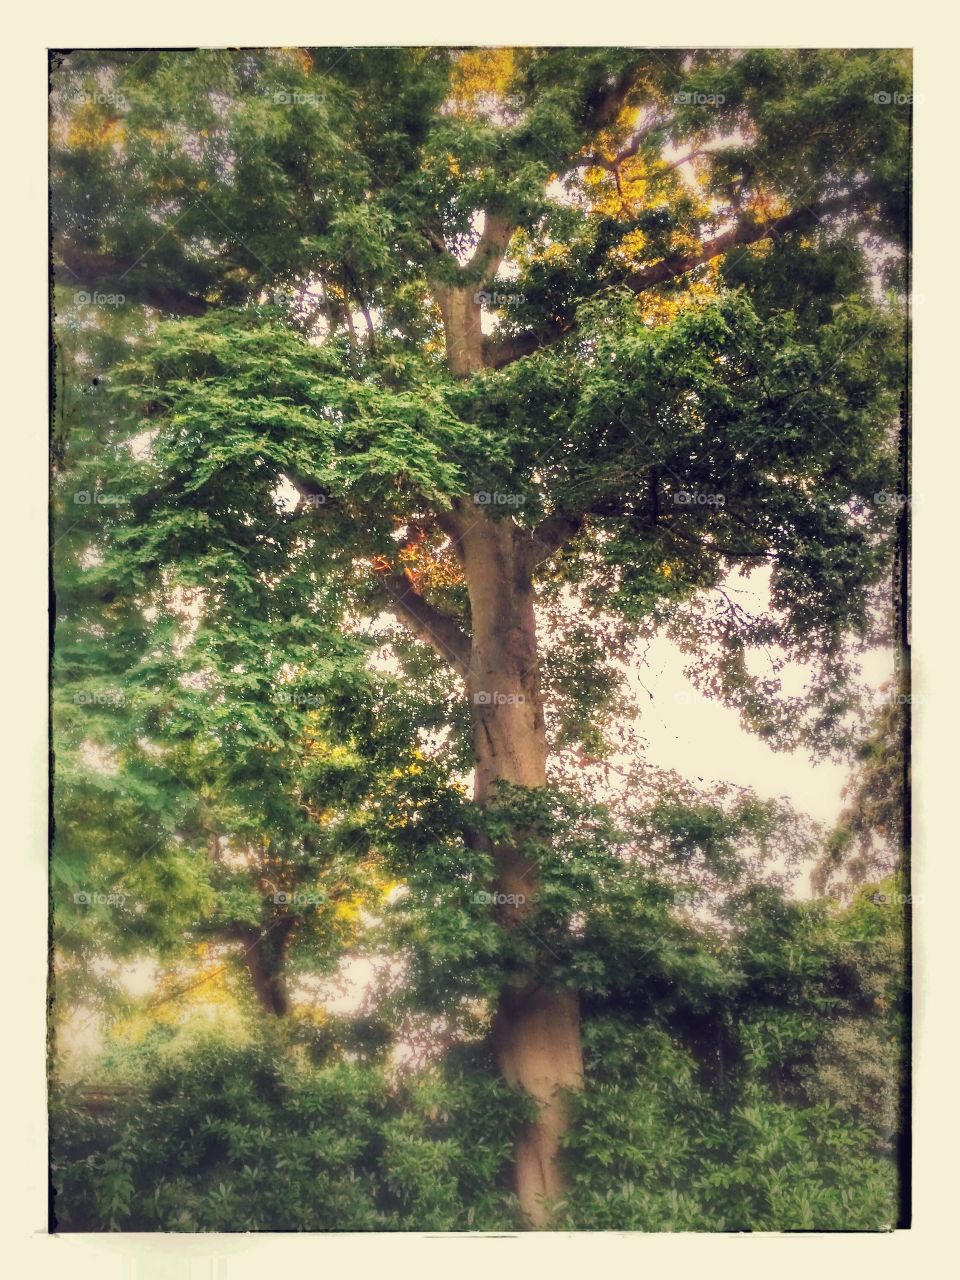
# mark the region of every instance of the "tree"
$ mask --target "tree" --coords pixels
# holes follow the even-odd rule
[[[455,752],[471,756],[474,795],[455,837],[471,867],[487,870],[495,926],[518,957],[496,995],[488,1034],[502,1074],[536,1103],[516,1148],[516,1190],[530,1224],[542,1227],[563,1187],[559,1154],[584,1069],[576,977],[536,942],[557,914],[550,887],[565,855],[554,818],[552,750],[578,742],[596,756],[618,692],[602,637],[611,617],[628,640],[663,624],[693,651],[697,677],[774,743],[837,747],[856,701],[845,651],[878,635],[892,543],[890,512],[876,496],[896,488],[896,414],[902,365],[897,314],[876,286],[898,287],[908,187],[908,60],[892,51],[413,50],[70,53],[55,76],[53,191],[57,277],[80,295],[116,295],[148,309],[149,340],[107,370],[117,438],[151,441],[112,536],[104,574],[139,597],[175,585],[196,591],[202,628],[231,638],[230,671],[254,684],[260,652],[279,628],[307,643],[391,614],[408,638],[394,637],[394,657],[419,695],[427,670]],[[550,635],[553,672],[575,668],[555,717],[545,699],[542,621],[552,609],[579,614],[577,651]],[[769,573],[770,608],[752,618],[724,590],[731,571]],[[787,655],[809,663],[812,684],[802,699],[781,698],[776,673]],[[759,677],[753,658],[766,649],[773,669]]]
[[[371,850],[363,810],[400,758],[414,759],[422,715],[388,676],[365,670],[370,646],[295,617],[279,627],[266,615],[253,628],[219,631],[205,627],[198,590],[117,577],[110,544],[124,522],[118,511],[139,474],[135,452],[103,445],[111,430],[86,368],[92,355],[116,350],[116,317],[78,331],[62,326],[55,559],[57,651],[52,723],[57,763],[52,878],[57,900],[58,996],[70,993],[69,970],[90,997],[90,974],[105,946],[116,959],[146,948],[177,965],[199,945],[217,948],[221,962],[241,961],[258,1004],[271,1016],[290,1012],[288,969],[328,972],[355,934],[360,906],[381,896],[368,866]],[[302,582],[292,589],[300,600],[309,590]]]
[[[819,893],[828,890],[848,895],[853,888],[869,879],[879,878],[904,869],[907,851],[904,847],[905,823],[904,695],[897,695],[888,689],[887,698],[877,712],[868,735],[857,749],[858,768],[847,784],[843,794],[848,801],[831,834],[814,876],[814,887]],[[845,872],[845,881],[836,882],[839,872]]]

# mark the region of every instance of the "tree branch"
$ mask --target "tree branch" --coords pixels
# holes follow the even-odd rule
[[[735,247],[746,246],[768,238],[777,238],[792,231],[808,229],[824,218],[847,211],[856,205],[856,197],[867,192],[859,191],[823,202],[817,207],[803,206],[787,214],[759,221],[747,215],[725,232],[703,243],[700,250],[676,259],[667,259],[633,273],[624,280],[627,287],[637,293],[686,273]]]
[[[472,644],[469,637],[452,616],[444,613],[428,602],[415,588],[408,570],[398,573],[388,570],[377,573],[382,602],[415,637],[428,644],[464,679],[468,677]]]
[[[656,115],[646,121],[612,159],[593,153],[578,157],[572,162],[570,170],[586,167],[599,167],[615,173],[620,165],[637,154],[644,141],[657,129],[664,126],[666,121]]]
[[[740,548],[735,548],[714,542],[705,542],[681,530],[664,525],[658,521],[654,521],[653,526],[675,540],[679,539],[708,551],[715,552],[729,558],[766,559],[774,559],[770,552],[764,550],[758,551]]]
[[[64,237],[57,237],[54,244],[54,254],[78,288],[90,292],[123,293],[127,299],[145,304],[158,310],[184,316],[200,316],[208,310],[209,305],[206,299],[174,285],[168,285],[157,279],[143,280],[130,276],[131,265],[109,255],[87,249]]]
[[[351,286],[366,326],[368,337],[368,344],[371,350],[374,346],[375,332],[372,318],[367,301],[354,273],[348,263],[344,262],[344,269]]]
[[[488,336],[484,338],[483,345],[484,365],[489,368],[500,369],[544,347],[552,345],[573,331],[575,326],[573,321],[565,321],[555,318],[537,330],[528,330],[508,338],[498,339]]]
[[[703,243],[698,251],[677,258],[665,259],[634,272],[618,282],[637,294],[689,272],[735,247],[746,246],[768,238],[775,239],[794,231],[807,229],[827,217],[857,209],[865,198],[874,193],[873,185],[869,184],[846,195],[832,198],[814,206],[804,206],[784,215],[759,221],[748,215],[738,220],[733,227]],[[500,340],[486,339],[484,343],[484,362],[487,367],[498,369],[557,341],[573,331],[575,322],[555,319],[543,327]]]
[[[503,214],[486,210],[484,228],[473,254],[464,269],[464,273],[484,277],[495,275],[502,261],[515,227]]]
[[[586,110],[583,121],[585,128],[595,132],[604,128],[614,120],[623,106],[635,82],[636,68],[631,67],[614,79],[613,83],[606,86],[598,97]]]
[[[585,514],[570,514],[558,511],[547,517],[530,532],[530,556],[529,565],[532,569],[546,560],[570,541],[581,531],[585,522]]]

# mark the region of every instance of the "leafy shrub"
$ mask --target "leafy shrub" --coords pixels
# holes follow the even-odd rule
[[[221,1231],[319,1231],[504,1229],[518,1224],[504,1176],[519,1104],[492,1076],[452,1067],[443,1079],[435,1072],[391,1084],[383,1068],[339,1060],[316,1066],[271,1035],[240,1043],[211,1035],[183,1047],[152,1046],[128,1073],[135,1083],[105,1114],[92,1114],[79,1087],[60,1091],[51,1110],[52,1174],[58,1230]]]
[[[891,1228],[897,1219],[897,1169],[872,1128],[845,1117],[827,1102],[799,1105],[778,1102],[752,1076],[732,1089],[705,1088],[697,1060],[659,1028],[629,1029],[604,1021],[588,1028],[589,1083],[576,1102],[577,1120],[568,1139],[569,1189],[561,1208],[558,1227],[654,1231],[827,1230],[875,1230]]]
[[[895,911],[896,881],[865,887],[849,907],[790,901],[774,890],[753,888],[736,901],[728,934],[666,936],[646,970],[629,958],[646,941],[624,935],[621,965],[584,1004],[585,1088],[574,1100],[574,1124],[565,1142],[569,1184],[555,1221],[560,1228],[677,1231],[889,1229],[898,1220],[898,1185],[893,1140],[898,1127],[898,1052],[902,1042],[902,935]],[[246,1036],[162,1032],[104,1062],[99,1079],[124,1083],[129,1091],[97,1115],[77,1088],[59,1091],[52,1113],[55,1212],[61,1230],[505,1230],[522,1225],[508,1183],[514,1138],[527,1104],[502,1083],[483,1049],[465,1044],[449,1051],[442,1064],[403,1073],[390,1068],[383,1034],[371,1041],[365,1024],[301,1026],[294,1020]]]

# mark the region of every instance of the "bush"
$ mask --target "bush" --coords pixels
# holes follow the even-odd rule
[[[832,1230],[880,1230],[894,1227],[898,1210],[897,1166],[873,1129],[845,1116],[829,1103],[782,1103],[750,1074],[716,1088],[703,1083],[701,1064],[661,1028],[631,1028],[606,1018],[588,1027],[588,1084],[576,1103],[577,1120],[567,1141],[570,1187],[560,1210],[559,1227],[653,1231]]]
[[[60,1090],[51,1108],[52,1171],[58,1231],[235,1231],[498,1230],[517,1226],[516,1209],[505,1176],[519,1104],[491,1075],[454,1067],[389,1084],[384,1068],[340,1060],[316,1066],[276,1036],[265,1035],[241,1043],[210,1035],[183,1046],[152,1045],[121,1073],[133,1087],[102,1114],[92,1114],[81,1087]]]

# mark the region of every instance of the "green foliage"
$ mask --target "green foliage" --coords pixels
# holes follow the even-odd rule
[[[731,937],[718,956],[727,980],[697,992],[689,977],[671,1000],[663,998],[640,1019],[635,1009],[602,1014],[585,1022],[587,1085],[576,1101],[578,1118],[568,1137],[570,1188],[560,1209],[564,1226],[653,1231],[890,1230],[901,1218],[894,1140],[899,1128],[903,1032],[902,927],[888,901],[896,901],[897,887],[888,881],[878,893],[864,894],[847,910],[830,912],[817,904],[789,903],[770,891],[752,892],[733,922]]]
[[[895,1168],[868,1129],[839,1117],[827,1104],[800,1108],[767,1098],[721,1099],[698,1084],[695,1060],[657,1033],[627,1041],[636,1053],[629,1083],[591,1085],[578,1100],[578,1118],[570,1142],[571,1183],[560,1209],[559,1223],[570,1230],[587,1221],[593,1229],[654,1231],[891,1230],[899,1217]]]
[[[124,1072],[127,1093],[105,1114],[91,1114],[79,1089],[64,1091],[52,1113],[54,1206],[59,1230],[271,1231],[456,1230],[501,1230],[517,1226],[511,1195],[500,1185],[520,1104],[488,1075],[462,1067],[389,1085],[381,1069],[336,1059],[317,1062],[278,1036],[261,1033],[252,1039],[229,1042],[221,1035],[146,1045]]]
[[[585,1025],[586,1087],[574,1100],[576,1121],[565,1143],[569,1188],[557,1210],[559,1227],[678,1231],[889,1229],[898,1220],[898,1189],[887,1115],[876,1105],[874,1063],[836,1055],[848,1031],[889,1044],[879,1075],[887,1089],[896,1079],[893,1026],[875,998],[878,989],[895,1002],[901,985],[888,949],[899,934],[892,916],[868,896],[834,915],[769,894],[753,898],[715,958],[714,973],[672,972],[670,983],[657,983],[665,958],[643,979],[648,994],[639,1013],[637,978],[588,999]],[[295,1025],[230,1041],[219,1035],[156,1036],[102,1066],[101,1086],[122,1088],[109,1109],[92,1111],[81,1087],[61,1091],[52,1116],[56,1211],[60,1230],[508,1230],[517,1227],[516,1206],[505,1184],[514,1136],[528,1105],[492,1078],[485,1053],[466,1042],[437,1064],[393,1074],[374,1058],[360,1062],[339,1035]],[[622,942],[613,962],[622,967],[630,948]]]

